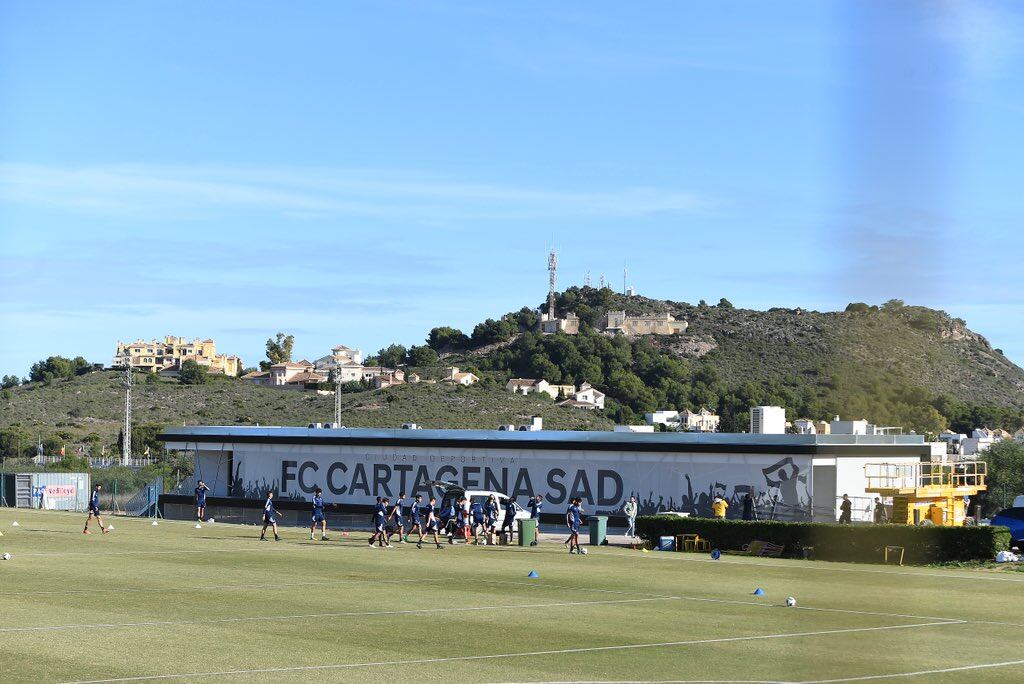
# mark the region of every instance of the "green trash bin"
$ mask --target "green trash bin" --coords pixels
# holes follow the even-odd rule
[[[607,530],[608,516],[589,516],[587,522],[588,522],[590,539],[589,544],[593,546],[599,546],[605,544],[607,537]]]
[[[530,546],[536,541],[537,535],[537,519],[518,519],[519,546]]]

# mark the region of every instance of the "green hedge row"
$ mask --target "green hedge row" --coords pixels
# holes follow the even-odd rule
[[[724,520],[706,518],[659,515],[638,517],[637,532],[644,539],[655,544],[661,535],[697,534],[711,542],[713,548],[724,550],[739,550],[751,541],[760,540],[784,546],[783,556],[802,557],[804,548],[812,547],[814,559],[870,563],[883,563],[885,546],[902,546],[905,550],[905,562],[915,564],[988,559],[992,560],[997,552],[1009,548],[1011,540],[1009,530],[1004,527],[946,527],[895,525],[843,525],[829,523]]]

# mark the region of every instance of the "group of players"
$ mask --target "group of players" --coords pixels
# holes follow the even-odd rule
[[[393,504],[389,497],[377,497],[372,519],[374,531],[367,545],[392,548],[391,541],[396,535],[400,544],[408,543],[410,535],[417,534],[416,547],[422,548],[423,540],[430,535],[437,549],[444,549],[438,535],[446,536],[450,545],[461,539],[469,545],[471,536],[474,544],[494,544],[497,536],[511,544],[518,507],[511,498],[506,499],[503,514],[496,496],[492,495],[484,501],[472,501],[465,495],[444,500],[440,510],[433,495],[424,506],[423,495],[417,494],[405,508],[406,493],[402,491]],[[579,544],[579,529],[583,519],[582,499],[577,497],[570,500],[566,513],[566,525],[570,534],[564,542],[570,553],[584,553]],[[322,541],[328,541],[322,488],[316,487],[312,501],[310,540],[315,538],[316,528],[320,528]],[[272,529],[275,540],[280,541],[273,491],[268,491],[264,506],[263,523],[260,540],[265,542],[267,529]],[[95,518],[104,534],[108,531],[100,517],[100,485],[96,483],[90,499],[88,515],[83,533],[90,534],[89,523]],[[197,517],[201,522],[205,517],[208,486],[200,479],[194,491]],[[529,504],[531,517],[539,522],[544,497],[538,494],[531,498]],[[538,545],[535,539],[531,545]]]
[[[496,496],[491,495],[484,501],[473,501],[465,495],[444,500],[439,509],[436,497],[431,496],[425,506],[423,494],[414,495],[406,508],[406,494],[402,491],[393,503],[389,497],[377,497],[371,521],[374,531],[368,541],[368,546],[378,545],[385,548],[393,548],[391,542],[396,536],[399,543],[410,543],[410,535],[417,535],[416,546],[421,549],[426,538],[431,538],[437,549],[444,549],[439,536],[446,536],[449,544],[464,542],[482,545],[493,544],[500,538],[506,543],[511,543],[515,526],[517,507],[512,499],[506,499],[503,512]],[[579,529],[583,519],[582,498],[573,498],[569,503],[566,513],[566,526],[570,534],[564,542],[570,553],[585,553],[579,545]],[[317,487],[313,494],[310,533],[310,540],[314,540],[318,526],[322,541],[328,541],[323,490]],[[260,540],[265,542],[267,529],[272,529],[275,540],[280,540],[273,491],[268,491],[264,506],[263,527]],[[197,514],[201,520],[205,510],[206,486],[200,481],[196,489]],[[543,499],[540,494],[530,498],[529,506],[531,517],[539,522]],[[535,539],[530,545],[538,545]]]

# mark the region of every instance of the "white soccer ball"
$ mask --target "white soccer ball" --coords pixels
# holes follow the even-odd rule
[[[4,553],[2,554],[2,558],[5,562],[6,561],[11,559],[11,555],[8,553]]]
[[[797,600],[793,597],[788,597],[786,600],[786,606],[789,607],[795,607],[797,604]]]
[[[588,550],[586,548],[582,548],[581,547],[580,552],[584,555],[588,554]]]

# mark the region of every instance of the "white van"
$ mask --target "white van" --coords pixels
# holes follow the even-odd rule
[[[473,489],[467,490],[457,483],[448,481],[436,481],[428,484],[434,487],[439,487],[443,489],[443,493],[439,506],[439,511],[444,511],[448,506],[449,501],[456,501],[464,495],[468,497],[471,504],[476,503],[484,504],[492,495],[496,498],[499,508],[499,526],[504,521],[506,505],[510,498],[507,494],[498,491]],[[513,505],[515,509],[515,521],[531,518],[529,511],[513,500]],[[517,532],[518,528],[518,521],[513,526],[513,530]]]

